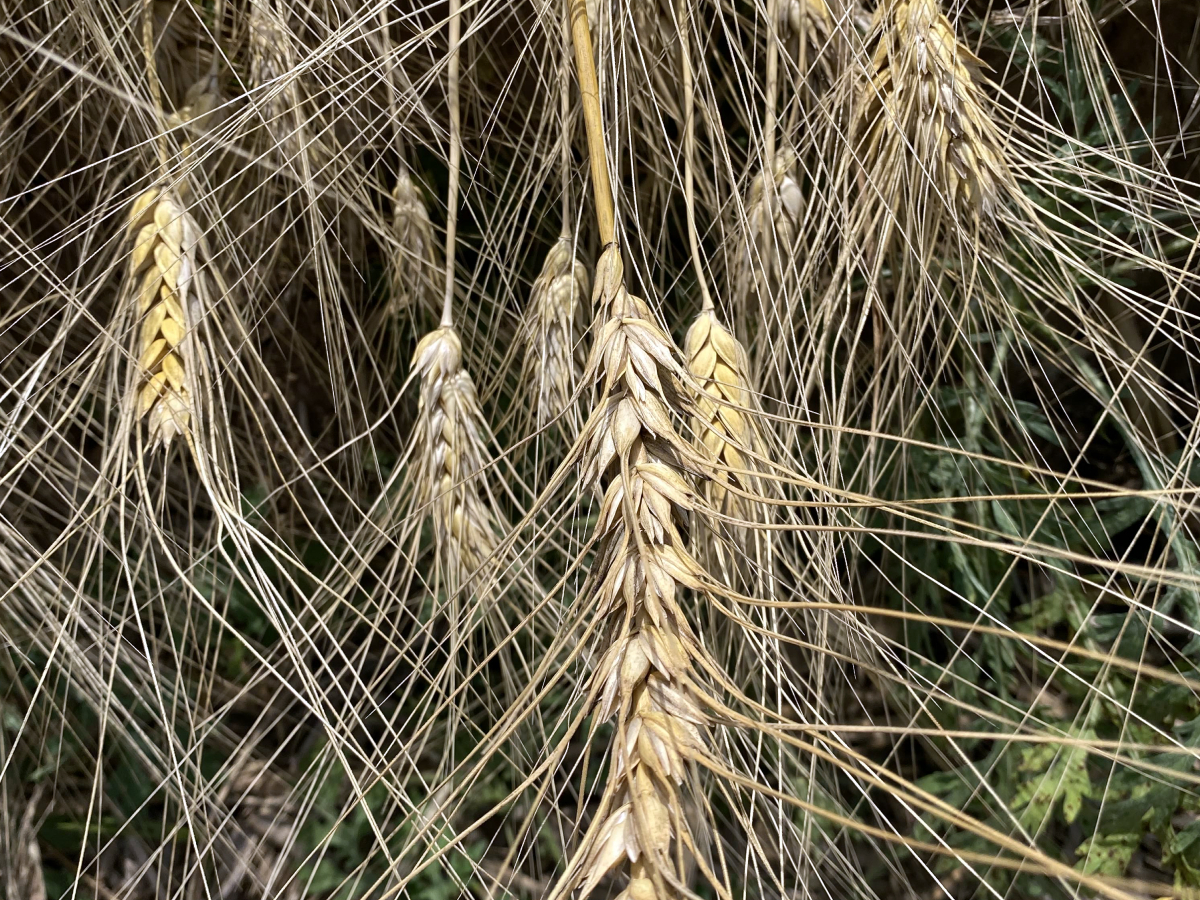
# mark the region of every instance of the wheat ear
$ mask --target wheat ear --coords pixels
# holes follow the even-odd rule
[[[390,316],[396,316],[407,310],[419,309],[429,303],[434,294],[433,276],[437,266],[432,226],[423,194],[406,167],[401,165],[393,192],[393,233],[396,245],[391,255],[391,294],[387,309]]]
[[[291,37],[280,14],[269,0],[251,0],[249,17],[250,75],[251,87],[265,91],[264,116],[268,131],[273,137],[274,149],[282,166],[298,160],[305,151],[297,115],[299,100],[294,78],[290,75],[292,52]]]
[[[823,0],[781,0],[776,11],[776,19],[780,37],[794,37],[801,75],[807,74],[812,67],[818,70],[827,83],[833,77],[833,44],[835,36],[834,21],[828,6]]]
[[[598,313],[598,333],[587,371],[602,387],[600,398],[585,428],[585,484],[597,484],[603,492],[592,581],[594,609],[609,622],[610,643],[594,673],[595,722],[616,718],[610,769],[600,813],[589,829],[559,890],[580,887],[585,898],[611,870],[628,862],[631,880],[622,898],[672,897],[684,878],[673,864],[672,846],[694,847],[679,788],[692,779],[692,764],[707,759],[706,717],[692,675],[692,661],[703,654],[676,597],[681,588],[698,586],[704,573],[688,552],[687,521],[696,497],[684,474],[693,452],[671,423],[671,410],[678,405],[680,372],[670,338],[657,326],[644,302],[626,291],[619,251],[610,245],[598,263],[593,299]]]
[[[987,100],[975,77],[983,65],[959,40],[936,0],[887,0],[874,12],[873,30],[877,43],[859,102],[856,126],[861,136],[860,150],[868,176],[895,208],[902,204],[891,188],[898,173],[901,177],[899,189],[911,191],[918,210],[923,204],[924,186],[931,176],[945,204],[960,216],[968,219],[991,218],[1013,180],[1005,159],[1000,133],[987,108]]]
[[[147,421],[150,446],[168,446],[177,434],[188,437],[195,410],[189,379],[198,373],[192,341],[188,337],[193,298],[197,293],[203,273],[199,264],[200,229],[184,204],[191,191],[187,170],[196,163],[191,132],[209,125],[218,101],[215,74],[211,73],[188,89],[184,105],[165,120],[169,128],[184,128],[182,176],[176,187],[156,186],[138,197],[131,208],[128,229],[133,238],[129,258],[129,305],[135,304],[138,323],[135,345],[138,372],[135,381],[135,408],[137,417]]]
[[[450,587],[455,591],[475,576],[483,577],[484,568],[492,561],[497,544],[495,519],[483,494],[487,454],[484,423],[472,379],[463,367],[461,342],[453,326],[444,326],[426,335],[417,346],[411,365],[421,378],[417,427],[418,455],[423,469],[419,478],[418,500],[421,506],[430,508],[433,515],[435,542],[452,580]]]
[[[579,318],[582,299],[590,288],[590,279],[584,265],[575,258],[571,240],[562,237],[553,245],[547,255],[541,271],[534,283],[524,317],[523,330],[526,347],[522,378],[529,387],[533,402],[536,426],[540,429],[567,412],[579,382],[579,362],[576,350],[581,334]]]
[[[687,370],[694,380],[697,391],[696,413],[692,418],[693,439],[698,446],[703,446],[718,465],[704,486],[707,500],[712,509],[724,515],[745,521],[748,512],[744,498],[727,490],[732,485],[744,491],[752,487],[747,481],[747,473],[755,470],[754,455],[758,445],[750,415],[752,399],[747,380],[748,361],[744,348],[721,323],[713,310],[703,310],[686,333],[684,348]]]
[[[775,152],[771,172],[773,191],[766,190],[766,172],[760,172],[753,179],[746,198],[746,207],[750,241],[743,263],[748,272],[741,280],[743,286],[753,285],[762,295],[767,292],[772,281],[777,282],[790,264],[790,257],[804,209],[803,195],[796,178],[797,155],[789,146]]]
[[[135,387],[137,416],[147,420],[151,445],[168,445],[176,435],[187,433],[194,411],[187,375],[193,363],[190,343],[184,339],[188,331],[188,301],[197,273],[198,228],[175,192],[156,187],[135,200],[130,217],[130,231],[135,234],[129,262],[129,277],[139,320],[136,349],[138,373]]]

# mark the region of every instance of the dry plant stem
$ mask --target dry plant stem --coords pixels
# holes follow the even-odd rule
[[[714,302],[709,290],[700,254],[698,236],[695,219],[694,163],[695,151],[695,111],[693,75],[690,54],[690,15],[689,0],[679,0],[677,16],[679,22],[684,102],[684,163],[686,220],[690,252],[702,297],[702,310],[714,310]]]
[[[461,0],[449,0],[449,57],[447,69],[449,117],[449,181],[447,201],[447,226],[445,250],[445,283],[441,323],[444,328],[453,324],[453,300],[455,273],[455,253],[458,197],[461,162],[461,114],[459,104],[459,84],[461,25]]]
[[[768,0],[768,26],[767,37],[764,132],[765,160],[771,161],[775,159],[776,131],[776,108],[778,96],[778,58],[779,54],[778,15],[779,0]],[[770,185],[763,194],[769,210],[774,208],[774,186]]]
[[[571,52],[571,0],[563,0],[563,13],[561,35],[563,51],[560,78],[560,165],[562,230],[561,234],[564,239],[569,238],[572,232],[571,221],[570,186],[571,158],[570,111],[570,75],[572,67]]]
[[[586,0],[570,0],[573,38],[577,77],[579,82],[586,129],[597,222],[602,245],[607,245],[615,241],[615,221],[613,197],[608,174],[595,63],[592,50]]]

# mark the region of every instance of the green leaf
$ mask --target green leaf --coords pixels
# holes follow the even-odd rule
[[[1075,866],[1076,870],[1086,875],[1097,875],[1111,877],[1123,877],[1134,852],[1141,840],[1141,834],[1098,834],[1084,842],[1076,849],[1076,854],[1079,859]]]

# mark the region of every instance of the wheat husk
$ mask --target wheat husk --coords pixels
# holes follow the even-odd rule
[[[295,78],[290,75],[293,68],[291,38],[280,13],[270,0],[251,0],[249,18],[250,84],[263,98],[263,117],[280,165],[285,165],[298,159],[305,150],[301,137],[298,117],[299,99]]]
[[[759,172],[752,181],[746,197],[745,206],[748,229],[748,242],[740,260],[741,273],[736,283],[739,294],[753,288],[760,297],[767,297],[780,283],[782,278],[792,265],[793,253],[799,226],[804,214],[804,199],[796,176],[797,158],[794,150],[786,146],[776,153],[771,167],[774,189],[771,193],[765,191],[765,172]]]
[[[699,314],[687,333],[684,344],[686,366],[697,391],[696,412],[691,421],[694,443],[703,447],[716,463],[712,476],[703,486],[710,507],[722,515],[744,520],[748,517],[747,504],[741,496],[728,490],[731,485],[745,491],[753,489],[749,473],[755,469],[754,457],[757,447],[752,417],[752,398],[747,379],[748,363],[744,348],[722,324],[711,309]]]
[[[130,302],[136,304],[137,326],[134,354],[136,359],[135,406],[136,417],[146,420],[150,446],[169,445],[176,436],[188,433],[195,412],[188,373],[194,364],[191,342],[188,338],[190,306],[198,273],[197,256],[199,230],[176,192],[163,188],[153,188],[135,201],[130,215],[130,231],[134,235],[129,261]]]
[[[834,21],[828,6],[823,0],[781,0],[777,9],[777,21],[780,38],[804,42],[801,52],[807,69],[811,67],[819,72],[826,85],[832,79],[834,70],[833,59],[833,43],[836,35]]]
[[[581,336],[580,320],[582,300],[590,288],[590,279],[585,266],[575,258],[571,241],[563,237],[551,247],[532,289],[522,325],[522,332],[526,347],[522,379],[528,386],[534,409],[535,423],[539,430],[568,412],[579,383],[581,365],[577,349]]]

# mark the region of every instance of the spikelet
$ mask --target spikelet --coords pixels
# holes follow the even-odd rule
[[[721,514],[745,520],[748,512],[743,498],[726,490],[730,484],[749,489],[746,472],[754,469],[752,453],[757,447],[750,413],[752,400],[745,375],[748,365],[744,348],[720,322],[712,310],[701,311],[687,333],[684,344],[687,371],[694,378],[698,394],[696,402],[697,415],[692,418],[693,440],[706,448],[719,465],[705,487],[710,506]]]
[[[462,366],[461,342],[453,327],[441,327],[427,334],[416,346],[412,366],[421,378],[416,436],[421,469],[418,475],[418,502],[422,508],[429,508],[433,518],[436,547],[455,591],[476,577],[486,590],[491,587],[491,572],[497,544],[497,526],[487,498],[484,472],[488,459],[485,439],[486,429],[472,379]]]
[[[530,386],[536,426],[540,429],[566,412],[579,382],[579,364],[576,349],[580,339],[579,317],[582,300],[591,286],[586,267],[574,257],[571,241],[563,237],[553,245],[533,286],[525,314],[522,329],[526,349],[523,367],[523,382]]]
[[[263,99],[263,116],[268,132],[272,136],[275,152],[281,165],[297,160],[304,149],[297,116],[298,96],[295,80],[287,76],[292,68],[290,64],[291,48],[290,36],[280,15],[269,0],[251,0],[249,16],[250,84]]]
[[[393,192],[393,231],[397,246],[392,255],[391,294],[387,308],[389,315],[394,317],[407,310],[416,310],[433,300],[433,276],[437,268],[432,228],[427,208],[421,191],[406,168],[401,166]]]
[[[990,219],[1013,182],[1004,156],[1000,133],[988,111],[986,98],[975,77],[983,64],[956,38],[953,28],[934,0],[887,0],[875,12],[872,29],[877,42],[868,74],[859,96],[855,126],[858,151],[872,186],[867,191],[879,190],[897,213],[925,205],[925,197],[937,194],[949,211],[963,220]],[[929,178],[936,190],[928,190]]]
[[[675,430],[671,418],[685,373],[675,360],[671,340],[656,324],[644,302],[625,291],[620,251],[610,245],[598,263],[593,297],[597,312],[597,335],[587,368],[602,390],[583,432],[585,485],[596,485],[603,496],[597,526],[598,544],[587,601],[604,623],[610,640],[593,674],[594,722],[616,718],[609,775],[601,805],[554,896],[579,888],[582,900],[613,870],[628,863],[631,881],[620,897],[639,900],[676,895],[672,886],[685,880],[676,865],[678,848],[696,846],[682,799],[696,763],[711,759],[701,689],[693,682],[693,664],[704,652],[690,629],[676,595],[684,588],[698,588],[704,572],[688,550],[687,525],[697,497],[685,476],[697,455]]]
[[[176,435],[187,435],[195,411],[188,376],[194,362],[188,334],[191,297],[196,288],[198,228],[174,191],[157,187],[141,195],[134,203],[130,217],[130,232],[134,235],[129,261],[129,282],[137,313],[135,404],[136,416],[147,421],[150,446],[169,445]]]

